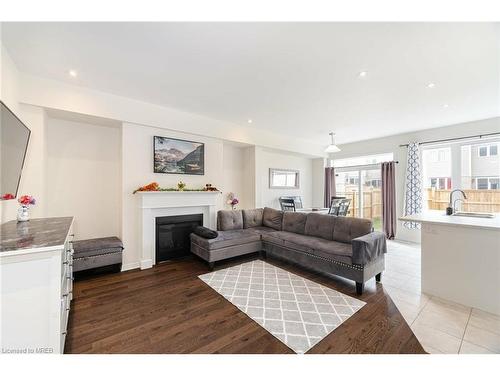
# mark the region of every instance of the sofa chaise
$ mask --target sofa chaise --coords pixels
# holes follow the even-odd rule
[[[259,252],[264,256],[270,255],[316,271],[341,276],[356,282],[356,293],[362,295],[365,281],[375,277],[377,282],[381,282],[381,274],[385,266],[386,240],[384,233],[373,231],[371,220],[366,219],[334,216],[316,213],[285,212],[266,207],[246,210],[225,210],[217,212],[217,226],[218,236],[213,239],[207,239],[191,233],[191,252],[208,262],[210,269],[214,269],[214,262],[240,255]]]

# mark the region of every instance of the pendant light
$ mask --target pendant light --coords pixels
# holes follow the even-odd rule
[[[335,133],[331,132],[329,134],[331,137],[331,144],[325,149],[325,153],[333,153],[341,151],[341,150],[337,145],[336,147],[334,136],[335,138]]]

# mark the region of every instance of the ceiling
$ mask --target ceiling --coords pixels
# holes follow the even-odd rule
[[[491,23],[115,23],[2,23],[2,40],[19,69],[24,72],[178,109],[241,125],[264,129],[325,144],[329,142],[328,131],[336,131],[338,143],[343,143],[422,129],[499,116],[500,56],[500,26]],[[68,73],[71,68],[77,71],[77,77],[71,77]],[[365,77],[358,76],[361,71],[367,72]]]

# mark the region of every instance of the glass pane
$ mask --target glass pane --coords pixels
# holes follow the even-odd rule
[[[460,210],[471,212],[500,212],[500,193],[499,189],[500,173],[500,156],[494,154],[498,152],[498,140],[493,140],[489,143],[461,145],[461,188],[465,191],[467,198],[464,202],[460,204]],[[487,155],[488,148],[489,150],[489,157],[483,157]]]
[[[440,148],[428,149],[422,149],[422,159],[423,181],[424,195],[426,203],[425,208],[433,210],[445,210],[448,204],[450,190],[452,186],[451,174],[452,170],[452,166],[451,147],[438,147]]]
[[[381,169],[375,169],[373,170],[365,170],[361,171],[362,183],[362,195],[363,217],[372,220],[373,224],[375,230],[382,230],[382,209],[381,186],[382,183],[381,178]]]
[[[393,161],[393,153],[386,153],[384,154],[368,155],[357,157],[341,159],[336,159],[331,161],[331,166],[336,167],[344,167],[364,165],[375,164],[387,161]]]
[[[335,181],[336,189],[336,197],[344,197],[350,200],[349,210],[347,216],[356,217],[360,217],[359,202],[359,189],[358,185],[359,173],[358,171],[348,171],[344,172],[340,172],[336,173]]]

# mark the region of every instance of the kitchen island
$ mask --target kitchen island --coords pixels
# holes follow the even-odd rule
[[[435,211],[431,210],[419,214],[402,217],[398,220],[421,223],[421,282],[422,292],[431,295],[496,314],[500,316],[500,215],[496,214],[493,218],[487,218],[456,216],[448,216],[442,211]]]

